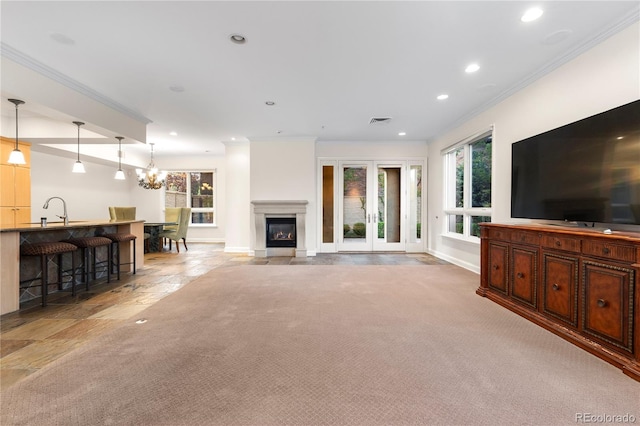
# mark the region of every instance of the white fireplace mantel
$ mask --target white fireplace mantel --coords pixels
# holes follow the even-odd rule
[[[307,257],[306,242],[306,212],[308,200],[255,200],[250,202],[253,206],[256,239],[254,252],[256,257],[279,256],[286,256],[295,255],[295,257]],[[296,248],[266,247],[266,217],[272,218],[279,217],[296,217]]]

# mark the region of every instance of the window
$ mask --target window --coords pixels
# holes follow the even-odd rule
[[[443,152],[445,164],[445,208],[446,226],[445,233],[473,240],[480,236],[480,222],[491,222],[491,175],[492,153],[492,130],[474,137]]]
[[[191,207],[191,217],[190,224],[203,224],[212,225],[216,223],[215,206],[216,208],[215,197],[216,192],[215,179],[215,171],[197,171],[183,172],[176,171],[167,173],[166,181],[165,202],[165,207]]]

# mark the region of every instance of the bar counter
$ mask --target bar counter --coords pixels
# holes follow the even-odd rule
[[[6,227],[0,227],[0,315],[18,310],[20,306],[20,244],[42,241],[59,241],[69,238],[80,236],[90,236],[113,232],[130,233],[136,235],[136,263],[138,268],[144,265],[144,220],[80,220],[78,221],[70,221],[66,226],[62,221],[50,222],[44,227],[39,223],[22,223],[10,228]],[[123,244],[121,255],[123,262],[132,261],[133,251],[130,244]],[[122,271],[127,271],[130,265],[126,265]]]

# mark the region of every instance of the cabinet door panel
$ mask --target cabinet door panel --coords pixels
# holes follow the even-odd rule
[[[537,250],[515,247],[512,250],[512,260],[511,297],[531,307],[536,308],[537,304]]]
[[[14,172],[15,166],[11,165],[6,165],[2,164],[4,165],[0,165],[0,206],[14,206],[15,198],[15,187]]]
[[[634,289],[634,271],[628,268],[598,263],[585,260],[582,267],[583,271],[583,291],[582,300],[583,308],[582,323],[583,331],[597,338],[613,347],[633,353],[633,311]]]
[[[508,269],[508,246],[503,244],[489,243],[489,250],[488,262],[490,270],[489,273],[489,279],[488,286],[501,292],[507,295]]]
[[[15,167],[15,205],[22,207],[27,206],[31,206],[31,197],[30,174],[30,169],[21,167]]]
[[[543,253],[543,276],[542,288],[543,296],[542,309],[543,313],[566,322],[574,327],[578,327],[578,319],[577,315],[578,307],[578,258],[561,256],[556,254]]]

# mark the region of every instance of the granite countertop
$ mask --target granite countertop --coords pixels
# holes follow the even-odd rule
[[[24,223],[18,224],[14,227],[0,227],[0,232],[32,232],[52,230],[90,227],[101,226],[110,226],[122,224],[127,224],[140,222],[144,222],[144,220],[120,220],[98,219],[96,220],[70,220],[68,225],[64,225],[63,221],[54,221],[48,222],[46,226],[41,226],[40,222],[34,223]]]

